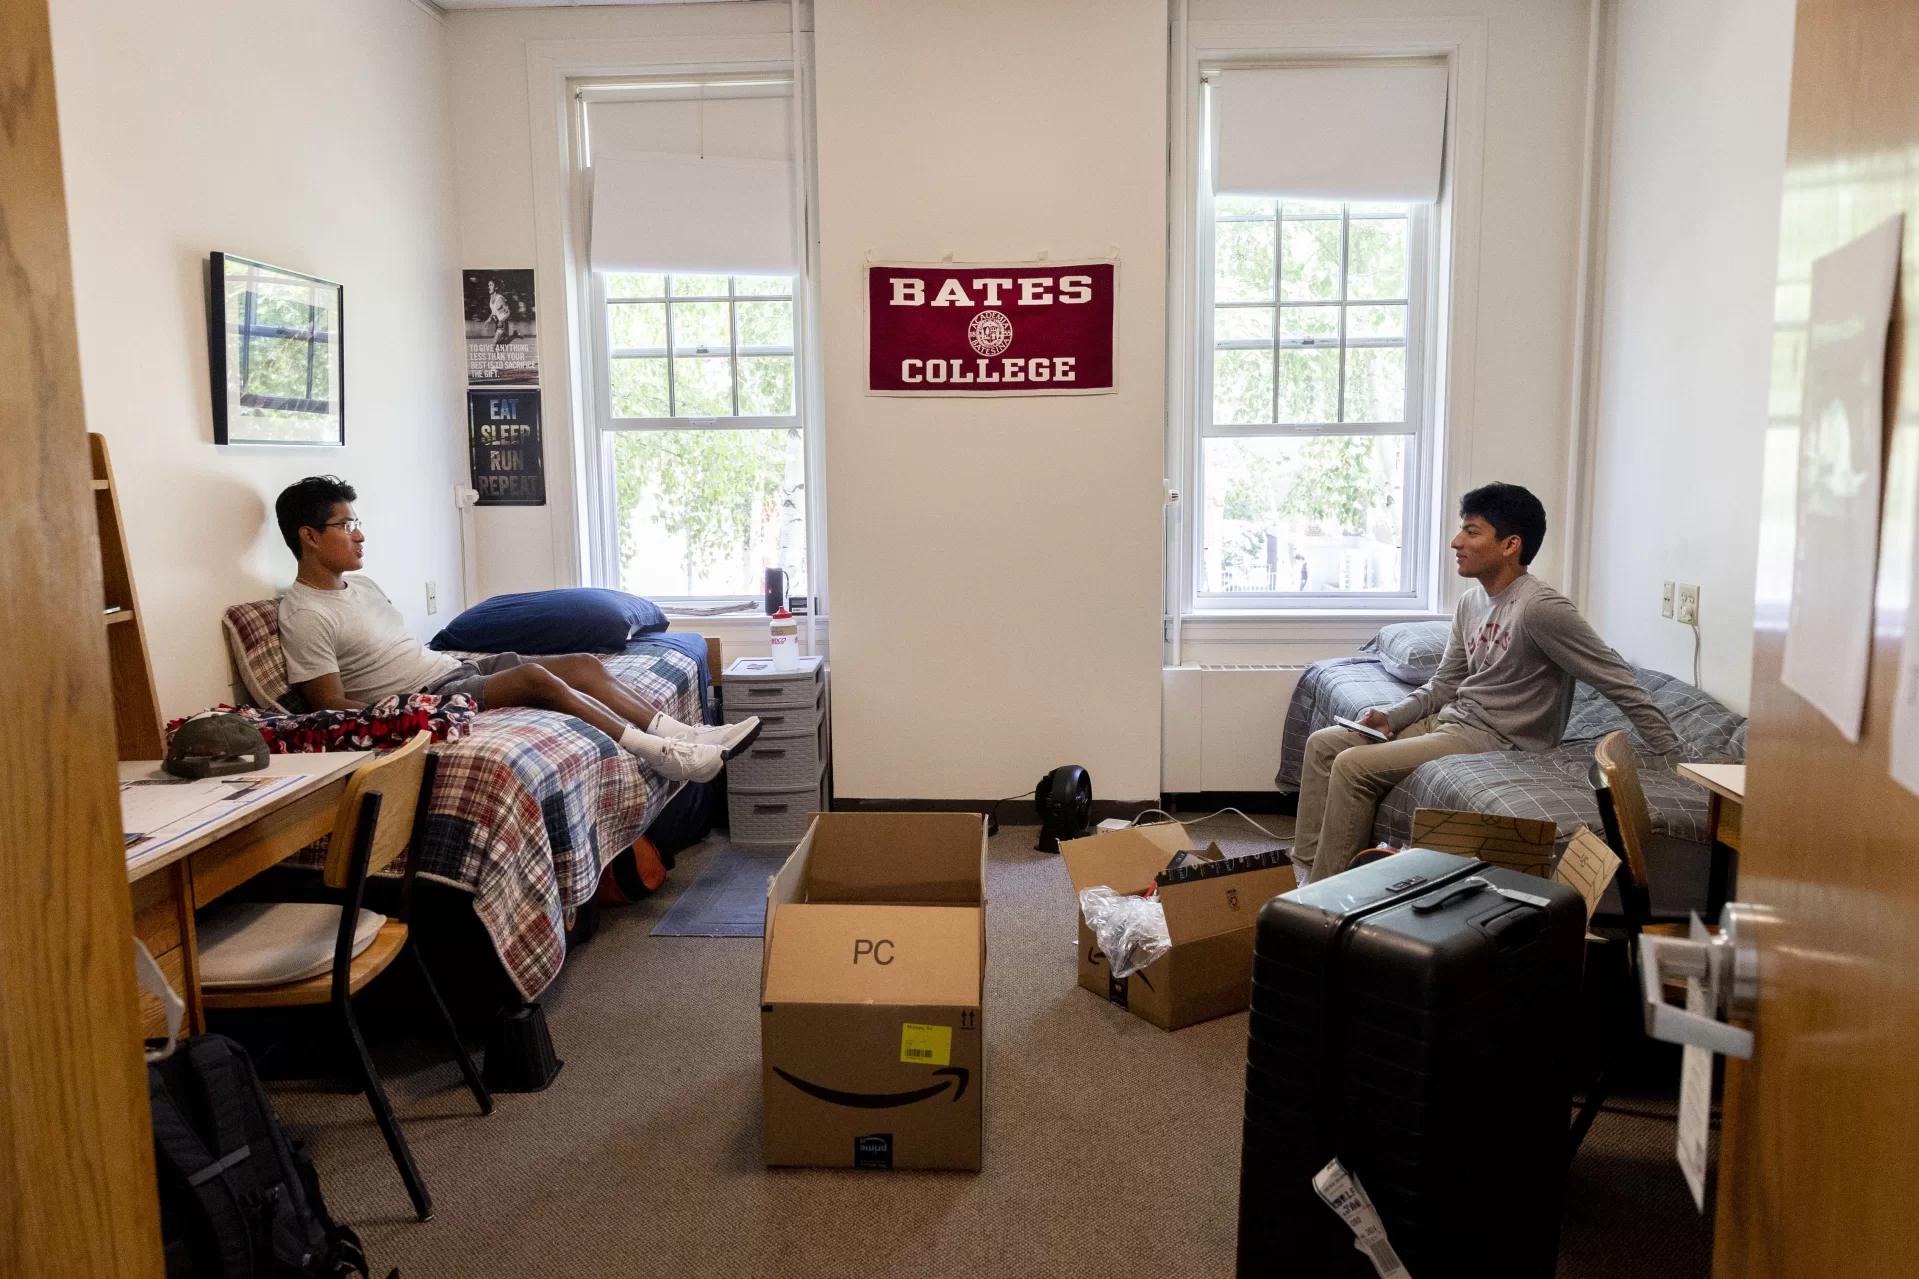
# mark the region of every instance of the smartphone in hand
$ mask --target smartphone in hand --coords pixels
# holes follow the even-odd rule
[[[1344,717],[1335,717],[1335,724],[1359,732],[1380,742],[1385,742],[1391,740],[1384,732],[1355,720]]]

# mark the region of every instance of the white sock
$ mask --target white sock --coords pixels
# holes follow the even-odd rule
[[[642,731],[636,727],[629,725],[624,731],[618,743],[622,748],[642,759],[650,759],[657,755],[661,742],[660,738]]]
[[[645,731],[658,737],[671,737],[683,735],[692,728],[660,711],[648,725]]]

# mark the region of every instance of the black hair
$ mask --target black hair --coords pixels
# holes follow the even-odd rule
[[[306,477],[284,489],[275,501],[275,512],[278,526],[285,542],[297,560],[303,552],[299,533],[302,528],[324,528],[331,516],[335,505],[357,501],[357,491],[335,475]]]
[[[1500,540],[1517,534],[1521,540],[1520,563],[1530,565],[1540,548],[1547,530],[1546,512],[1540,500],[1524,487],[1510,483],[1494,482],[1467,492],[1461,499],[1459,513],[1462,520],[1470,516],[1476,516],[1486,521]]]

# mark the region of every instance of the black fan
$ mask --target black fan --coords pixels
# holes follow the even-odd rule
[[[1041,819],[1041,829],[1036,851],[1059,853],[1061,840],[1077,839],[1093,833],[1091,822],[1092,788],[1087,770],[1077,765],[1063,765],[1041,778],[1034,791],[1035,805]]]

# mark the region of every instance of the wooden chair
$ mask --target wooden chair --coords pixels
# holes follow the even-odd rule
[[[273,985],[208,989],[204,1004],[212,1009],[285,1007],[331,1003],[341,1018],[370,1104],[421,1222],[430,1219],[433,1206],[370,1056],[354,1012],[353,997],[404,953],[410,956],[448,1046],[483,1114],[492,1113],[493,1102],[461,1039],[426,966],[410,942],[406,918],[418,857],[409,857],[402,881],[400,918],[389,918],[368,947],[356,956],[353,947],[367,877],[385,868],[410,845],[418,849],[436,764],[426,748],[431,734],[423,730],[398,750],[355,771],[338,810],[322,876],[327,887],[343,894],[339,929],[331,974]]]
[[[1589,773],[1607,842],[1621,860],[1611,890],[1616,906],[1603,901],[1591,920],[1595,933],[1624,943],[1620,963],[1625,975],[1602,1037],[1602,1063],[1571,1130],[1571,1149],[1575,1153],[1607,1097],[1609,1078],[1640,1035],[1639,1007],[1638,938],[1645,931],[1680,933],[1693,909],[1705,909],[1708,886],[1701,872],[1710,868],[1693,865],[1652,829],[1651,816],[1627,732],[1615,731],[1599,741]],[[1656,876],[1659,902],[1655,907]]]

